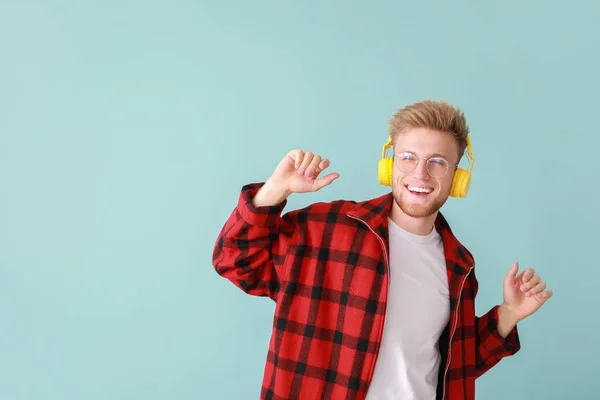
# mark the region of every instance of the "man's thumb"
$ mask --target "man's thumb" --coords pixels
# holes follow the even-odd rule
[[[516,278],[518,272],[519,266],[518,262],[515,262],[509,270],[505,278],[505,283],[513,283]]]
[[[335,179],[339,178],[339,174],[337,173],[331,173],[323,177],[316,179],[315,184],[315,190],[319,190],[328,185],[332,183]]]

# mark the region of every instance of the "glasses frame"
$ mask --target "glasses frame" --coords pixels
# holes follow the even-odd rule
[[[402,151],[394,154],[395,164],[398,157],[404,154],[409,154],[415,157],[417,161],[413,169],[406,171],[397,166],[400,171],[404,173],[410,173],[414,171],[418,166],[421,160],[424,160],[426,164],[426,170],[430,177],[436,179],[440,179],[447,175],[448,171],[451,167],[458,167],[459,164],[453,164],[449,162],[445,158],[437,156],[427,158],[419,157],[415,154],[409,151]],[[444,161],[446,165],[446,170],[442,176],[436,176],[432,175],[429,169],[429,161],[435,159]]]

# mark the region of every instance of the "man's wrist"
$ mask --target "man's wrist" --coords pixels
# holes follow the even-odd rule
[[[275,206],[281,204],[292,192],[288,190],[274,182],[270,177],[259,190],[256,194],[253,199],[253,204],[255,207],[270,206]]]
[[[498,324],[497,328],[500,335],[504,338],[506,338],[516,325],[518,323],[518,319],[506,304],[503,303],[499,306],[498,311]]]

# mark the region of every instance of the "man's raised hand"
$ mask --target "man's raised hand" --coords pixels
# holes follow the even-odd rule
[[[256,206],[267,205],[275,205],[280,203],[292,193],[298,193],[315,192],[330,184],[339,177],[339,173],[330,173],[324,176],[320,177],[320,175],[330,164],[329,160],[311,152],[305,152],[299,148],[288,152],[284,158],[278,164],[274,172],[255,196],[254,203]]]

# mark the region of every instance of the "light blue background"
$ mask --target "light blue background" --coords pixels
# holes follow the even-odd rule
[[[475,253],[480,289],[477,306],[480,314],[501,301],[503,277],[514,260],[537,269],[556,296],[520,327],[523,350],[478,380],[478,399],[594,399],[599,397],[598,300],[598,182],[600,63],[598,52],[600,5],[594,1],[505,1],[502,5],[481,1],[201,1],[45,1],[1,0],[0,9],[0,399],[84,400],[258,399],[274,308],[270,300],[247,296],[214,273],[211,260],[215,238],[235,204],[242,184],[265,180],[287,150],[298,147],[328,156],[341,179],[317,194],[290,197],[289,210],[318,200],[374,198],[388,190],[377,183],[376,168],[387,133],[387,121],[399,107],[425,98],[446,99],[464,109],[471,127],[476,161],[472,188],[466,200],[449,200],[444,210],[458,236]]]

